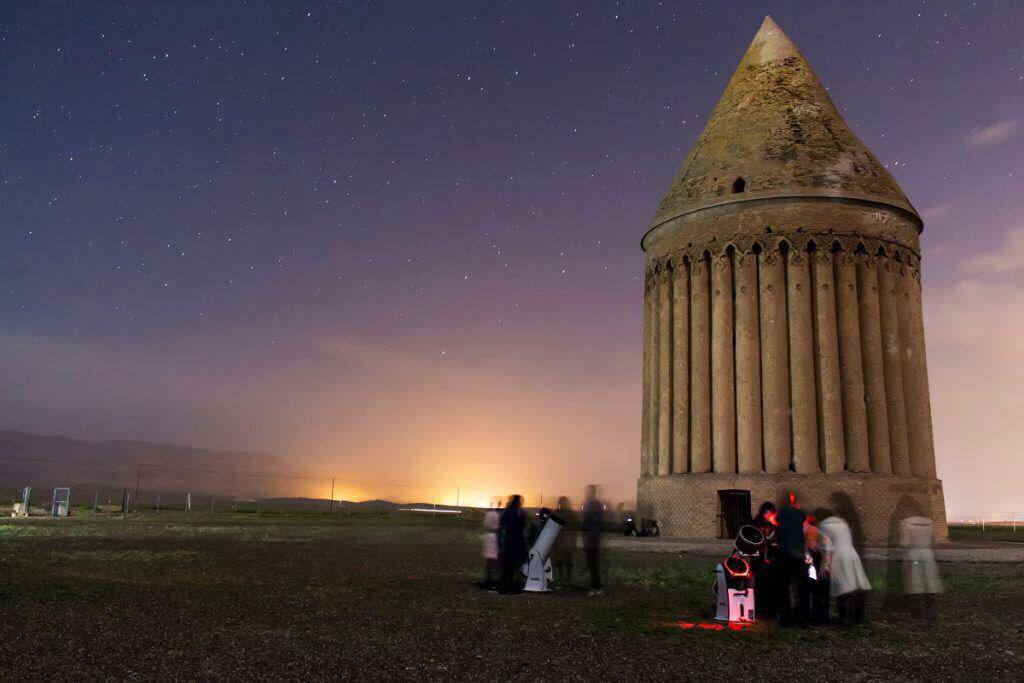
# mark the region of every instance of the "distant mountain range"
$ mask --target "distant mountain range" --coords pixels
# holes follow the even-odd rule
[[[330,478],[304,476],[288,470],[285,461],[274,455],[241,451],[223,451],[140,441],[93,441],[0,430],[0,504],[21,499],[19,492],[27,485],[33,488],[33,505],[43,505],[57,486],[72,488],[72,500],[81,505],[94,501],[106,505],[120,505],[123,493],[128,490],[134,496],[137,487],[139,500],[146,506],[155,506],[158,492],[163,506],[182,508],[189,493],[195,509],[207,509],[215,502],[221,510],[233,500],[261,500],[266,509],[327,509],[329,505]],[[399,504],[388,500],[374,499],[363,501],[336,500],[334,509],[387,510],[415,507],[431,507],[430,503]],[[309,495],[310,491],[323,492],[323,497]]]
[[[87,441],[60,436],[43,436],[17,431],[0,431],[0,495],[28,486],[45,489],[60,486],[105,490],[139,486],[140,490],[190,491],[236,497],[274,496],[279,497],[295,496],[309,491],[303,480],[289,475],[284,461],[273,455],[239,451],[222,451],[139,441]]]

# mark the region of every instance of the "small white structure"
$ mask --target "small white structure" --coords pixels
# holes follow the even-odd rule
[[[763,561],[762,553],[767,540],[764,535],[758,528],[751,525],[745,525],[740,528],[735,541],[735,551],[716,566],[716,582],[715,589],[717,601],[716,620],[734,622],[750,622],[756,620],[755,595],[755,580],[752,563]]]
[[[54,489],[51,512],[52,516],[57,517],[65,517],[69,515],[70,503],[70,489],[66,487],[59,487]]]
[[[524,588],[525,592],[549,592],[548,583],[552,578],[552,568],[549,555],[554,542],[563,526],[563,521],[552,515],[545,522],[529,554],[527,563],[523,564],[522,571],[527,578]]]
[[[30,507],[31,487],[25,486],[22,492],[22,502],[14,504],[12,514],[15,517],[25,517],[29,516]]]
[[[727,578],[728,569],[719,563],[716,568],[716,578],[717,606],[715,619],[719,621],[738,622],[747,622],[754,621],[756,617],[753,577],[749,573],[749,564],[746,576],[731,576],[734,587],[730,587],[730,582]],[[727,558],[731,560],[742,558]]]

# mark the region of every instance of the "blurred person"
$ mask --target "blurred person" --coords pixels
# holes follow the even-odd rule
[[[758,557],[753,563],[755,602],[758,616],[762,619],[771,619],[776,617],[776,591],[774,583],[775,564],[778,544],[776,532],[776,523],[777,511],[773,502],[765,501],[761,505],[757,514],[752,521],[752,525],[761,532],[765,540]]]
[[[617,526],[621,527],[630,516],[625,507],[625,502],[620,502],[615,509],[615,516],[613,521]]]
[[[500,518],[500,536],[499,541],[500,561],[502,569],[499,592],[506,594],[517,592],[516,573],[527,559],[527,551],[524,534],[526,523],[526,517],[522,507],[522,499],[520,495],[516,494],[511,496]]]
[[[858,554],[863,556],[865,547],[865,537],[862,520],[850,495],[843,491],[835,491],[829,495],[829,509],[838,517],[846,522],[851,532],[853,545]],[[823,520],[827,517],[819,517],[819,520]]]
[[[829,516],[820,523],[821,532],[826,538],[825,569],[829,577],[831,596],[837,598],[839,622],[845,627],[864,621],[864,600],[866,592],[872,589],[862,565],[861,559],[854,545],[852,532],[848,524],[841,518],[829,512],[824,512]]]
[[[805,525],[805,540],[807,548],[807,560],[809,567],[810,605],[810,616],[812,623],[819,625],[828,623],[830,608],[830,581],[825,565],[828,543],[828,538],[821,532],[818,520],[831,514],[819,508],[813,515],[808,515]]]
[[[916,499],[904,493],[898,500],[889,517],[887,543],[889,550],[886,561],[886,576],[882,598],[882,613],[886,619],[901,619],[911,617],[919,596],[908,594],[905,589],[905,574],[904,563],[906,552],[896,551],[903,547],[902,538],[903,523],[907,518],[924,516],[922,508]]]
[[[577,540],[577,517],[568,497],[560,496],[555,513],[563,521],[563,526],[552,550],[551,559],[555,574],[555,580],[559,586],[571,586]]]
[[[496,591],[497,581],[499,570],[499,551],[498,532],[500,525],[499,509],[501,505],[500,499],[494,499],[492,507],[488,509],[483,518],[483,524],[485,531],[483,538],[483,556],[485,560],[485,567],[484,588],[490,591]]]
[[[920,609],[926,622],[931,622],[934,617],[934,596],[942,591],[942,584],[932,548],[933,530],[933,523],[931,519],[921,516],[911,516],[902,521],[900,535],[900,545],[907,549],[904,559],[904,590],[908,595],[918,598]]]
[[[804,526],[806,515],[801,509],[795,494],[791,492],[788,496],[788,503],[778,510],[777,519],[778,527],[777,536],[779,541],[776,569],[776,601],[780,624],[787,627],[796,625],[802,627],[806,626],[808,615],[810,598]],[[795,616],[793,612],[793,596],[794,584],[797,595],[798,610]]]
[[[586,489],[586,497],[583,509],[583,520],[582,524],[584,551],[590,577],[591,589],[588,595],[595,596],[603,593],[600,575],[600,550],[604,508],[603,504],[597,497],[597,487],[589,484]]]

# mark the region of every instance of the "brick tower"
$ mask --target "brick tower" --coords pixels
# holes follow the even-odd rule
[[[933,518],[938,538],[947,537],[942,485],[936,477],[921,300],[919,237],[924,223],[887,170],[851,131],[803,56],[770,17],[766,17],[704,129],[669,188],[641,242],[645,255],[643,416],[639,514],[658,520],[665,534],[686,537],[726,536],[751,506],[796,491],[809,511],[822,505],[848,518],[869,542],[889,542],[901,519],[915,513]]]

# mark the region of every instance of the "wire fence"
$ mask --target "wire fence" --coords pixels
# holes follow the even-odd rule
[[[1024,534],[1024,512],[1018,511],[982,511],[960,519],[957,523],[962,524],[980,526],[984,530],[990,527],[1007,528],[1017,532],[1018,526]]]
[[[318,513],[335,512],[374,506],[373,502],[369,504],[303,497],[242,497],[200,489],[193,491],[86,485],[70,487],[70,510],[72,514],[84,512],[115,514],[142,512],[196,512],[217,513],[224,512],[247,513]],[[28,508],[18,508],[17,512],[27,511],[31,515],[51,514],[54,508],[54,498],[59,487],[39,486],[28,486]],[[12,509],[23,504],[25,488],[0,490],[0,504],[5,504]]]
[[[175,511],[257,513],[320,513],[395,508],[420,510],[486,508],[514,491],[490,491],[454,483],[434,486],[282,472],[257,472],[239,467],[200,467],[139,462],[115,462],[81,458],[70,460],[25,457],[0,459],[0,506],[13,511],[23,500],[25,489],[29,489],[28,507],[21,512],[35,515],[51,513],[57,488],[70,488],[70,512],[118,513]],[[555,507],[559,495],[538,492],[522,494],[527,507]]]

